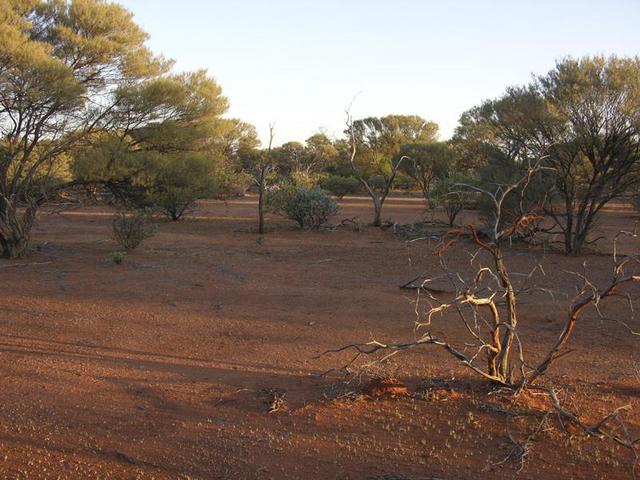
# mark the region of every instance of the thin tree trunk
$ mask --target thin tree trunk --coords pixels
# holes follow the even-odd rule
[[[517,303],[516,294],[506,268],[502,254],[498,245],[495,257],[497,271],[503,287],[506,289],[506,302],[508,317],[507,321],[509,326],[505,331],[502,337],[501,343],[500,354],[498,360],[498,374],[505,381],[509,379],[510,373],[510,357],[514,334],[517,324]]]
[[[262,179],[259,186],[258,216],[259,218],[258,233],[264,234],[264,193],[265,187],[264,182]]]
[[[379,198],[375,197],[373,199],[374,210],[374,214],[373,225],[377,227],[380,227],[382,223],[381,221],[381,217],[383,201]]]

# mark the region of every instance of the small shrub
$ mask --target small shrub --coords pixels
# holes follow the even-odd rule
[[[178,221],[193,210],[195,203],[198,199],[205,198],[213,192],[214,186],[214,172],[212,159],[202,155],[181,155],[179,156],[165,156],[155,162],[152,173],[154,177],[152,182],[147,187],[147,198],[150,204],[154,206],[157,211],[163,214],[173,221]]]
[[[286,216],[286,210],[289,199],[295,195],[299,188],[290,183],[285,183],[274,187],[267,192],[266,201],[266,207],[269,211]]]
[[[468,179],[448,177],[435,181],[429,196],[431,207],[442,207],[450,226],[454,226],[457,216],[470,205],[473,194],[470,190],[456,186],[456,182],[471,183]]]
[[[131,215],[124,213],[120,213],[116,214],[113,220],[113,231],[114,237],[118,244],[127,251],[133,250],[141,244],[144,240],[153,236],[156,232],[155,226],[150,223],[149,214],[144,211],[138,211]]]
[[[126,252],[118,251],[110,253],[110,259],[114,264],[119,265],[123,263],[126,257]]]
[[[243,196],[247,191],[251,185],[251,177],[247,174],[243,172],[238,172],[228,169],[223,169],[216,173],[214,186],[212,196],[219,199],[238,197]]]
[[[270,210],[297,222],[301,228],[313,229],[317,229],[328,221],[328,217],[338,212],[338,204],[318,187],[312,189],[298,188],[287,185],[269,193],[267,200],[267,205]]]
[[[406,174],[407,173],[400,172],[396,176],[394,183],[394,188],[400,190],[411,190],[416,188],[416,181]]]
[[[386,188],[386,178],[381,175],[375,175],[371,177],[370,177],[368,181],[369,184],[371,188],[375,191],[381,192],[382,191]]]
[[[291,175],[291,179],[293,183],[296,187],[309,189],[314,187],[317,183],[317,175],[310,174],[303,172],[293,172]]]
[[[325,190],[331,193],[340,199],[342,199],[345,195],[358,193],[360,190],[360,182],[354,177],[346,177],[335,175],[333,175],[324,180],[321,184],[321,187]]]

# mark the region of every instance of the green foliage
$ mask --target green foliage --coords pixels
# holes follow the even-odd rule
[[[265,205],[267,210],[279,214],[285,214],[289,199],[295,195],[299,188],[290,183],[283,183],[274,188],[271,189],[267,192]]]
[[[242,170],[253,178],[257,185],[261,179],[267,182],[276,178],[278,173],[277,168],[277,158],[266,149],[255,149],[245,152],[243,152],[239,160]]]
[[[334,142],[324,133],[317,133],[308,138],[305,143],[305,157],[301,168],[311,173],[318,173],[329,170],[337,161],[339,152]]]
[[[83,182],[112,182],[134,184],[140,180],[134,177],[153,173],[144,171],[161,155],[198,150],[219,151],[219,116],[226,110],[228,102],[221,94],[220,87],[202,71],[182,74],[169,74],[172,63],[152,54],[145,45],[148,36],[133,21],[132,14],[117,4],[99,0],[0,0],[0,90],[2,94],[0,113],[0,192],[0,255],[11,257],[24,254],[38,207],[65,187]],[[71,156],[84,156],[87,162],[75,172],[80,174],[71,179],[64,171]],[[26,202],[30,207],[22,210],[16,202]],[[91,157],[98,159],[93,166]]]
[[[152,224],[149,213],[145,211],[139,210],[132,214],[121,212],[116,214],[113,219],[112,225],[114,238],[119,245],[127,252],[136,248],[145,240],[155,235],[156,231],[155,225]]]
[[[243,196],[253,181],[250,176],[244,172],[239,172],[227,167],[223,167],[216,170],[214,180],[213,197],[218,198],[230,198]]]
[[[458,158],[454,150],[448,143],[442,142],[431,142],[429,143],[416,143],[403,145],[396,157],[407,157],[401,165],[401,169],[404,174],[410,177],[421,190],[426,200],[428,200],[431,184],[434,179],[441,179],[449,176],[458,170]]]
[[[353,176],[354,173],[350,162],[351,148],[350,142],[345,138],[334,140],[333,145],[335,149],[335,159],[325,167],[325,172],[331,175],[335,175],[345,177]]]
[[[544,211],[556,225],[554,232],[563,235],[566,253],[578,254],[584,246],[600,212],[607,203],[624,195],[640,184],[640,58],[596,57],[568,58],[558,62],[553,70],[544,75],[536,77],[530,85],[508,89],[500,99],[488,101],[464,114],[453,140],[469,168],[480,170],[497,161],[523,169],[540,162],[548,168],[541,173],[542,185],[532,191],[544,192],[549,201],[542,205]]]
[[[76,155],[72,168],[74,176],[77,180],[87,182],[106,182],[123,206],[139,208],[155,208],[172,220],[177,221],[190,211],[196,200],[210,196],[217,190],[216,159],[204,153],[191,152],[162,153],[150,147],[131,151],[126,143],[113,136],[109,136],[95,143],[92,148],[83,150]]]
[[[327,222],[329,217],[337,213],[338,209],[337,203],[319,188],[308,189],[285,185],[273,191],[269,192],[267,199],[267,207],[272,211],[297,222],[301,228],[312,229],[317,229]]]
[[[119,265],[123,263],[126,257],[126,252],[118,251],[114,252],[112,252],[109,257],[112,262],[117,265]]]
[[[383,117],[371,117],[359,120],[353,121],[353,131],[357,145],[356,164],[359,171],[364,178],[369,178],[377,175],[388,176],[391,171],[391,163],[397,156],[403,145],[417,143],[431,142],[435,140],[438,129],[437,124],[427,121],[420,117],[411,115],[390,115]]]
[[[338,154],[337,150],[329,138],[325,134],[319,133],[308,138],[304,144],[299,142],[288,142],[270,151],[275,170],[284,178],[300,187],[310,188],[317,184],[322,172],[334,164]]]
[[[165,157],[154,163],[151,173],[153,177],[147,189],[148,202],[155,208],[174,221],[180,220],[185,214],[191,210],[196,200],[207,197],[213,193],[215,187],[212,161],[205,156],[190,155],[192,156]]]
[[[291,182],[296,186],[301,188],[305,188],[309,189],[312,188],[318,184],[318,175],[307,173],[303,171],[293,171],[290,177]]]
[[[533,177],[528,183],[515,189],[505,197],[501,206],[500,229],[514,221],[523,213],[531,212],[536,213],[540,212],[549,198],[550,185],[548,179],[543,176],[539,175]],[[486,163],[477,170],[477,179],[475,183],[491,193],[495,192],[498,188],[515,183],[527,174],[527,165],[521,165],[497,152],[488,158]],[[477,199],[476,205],[483,220],[486,225],[494,225],[496,213],[495,204],[485,195],[481,195]]]
[[[476,182],[472,179],[464,177],[443,177],[435,180],[429,196],[429,200],[433,207],[441,207],[445,214],[450,225],[453,226],[457,217],[465,208],[469,208],[472,200],[476,195],[467,188],[459,184],[468,184],[472,185]]]
[[[408,191],[411,190],[415,190],[417,182],[410,176],[403,172],[398,172],[394,180],[393,184],[395,189],[400,190],[404,190]]]
[[[321,182],[321,188],[333,194],[341,200],[346,195],[358,193],[361,189],[360,183],[354,176],[344,176],[332,175]]]
[[[387,183],[387,179],[382,175],[373,175],[366,181],[372,189],[377,192],[382,192],[385,188]]]

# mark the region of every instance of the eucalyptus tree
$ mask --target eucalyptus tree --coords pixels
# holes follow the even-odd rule
[[[117,150],[116,140],[126,140],[126,151],[132,150],[153,138],[167,152],[177,146],[164,141],[163,130],[181,128],[183,145],[206,124],[200,120],[218,115],[226,109],[226,100],[220,96],[219,87],[202,72],[178,76],[170,74],[172,63],[152,53],[145,45],[147,34],[133,21],[132,14],[118,5],[98,0],[0,0],[0,256],[12,258],[24,255],[28,248],[30,233],[38,209],[53,193],[83,180],[59,178],[56,174],[74,153],[96,141],[110,143],[110,148]]]
[[[539,76],[528,86],[511,88],[499,99],[486,102],[464,114],[454,139],[465,157],[466,163],[480,170],[499,157],[501,165],[508,161],[516,172],[536,159],[543,159],[547,168],[541,176],[545,184],[539,191],[539,206],[552,220],[556,227],[550,231],[561,234],[566,254],[579,254],[587,243],[599,214],[608,203],[640,185],[640,62],[639,58],[587,57],[580,59],[564,59],[545,75]]]
[[[437,124],[425,120],[418,116],[396,115],[391,115],[379,118],[371,117],[354,121],[348,112],[346,133],[349,137],[351,150],[350,163],[353,174],[360,182],[372,200],[374,209],[373,226],[380,226],[382,209],[384,203],[392,187],[400,167],[407,157],[398,155],[403,145],[412,143],[431,142],[435,140],[438,128]],[[376,190],[369,179],[374,175],[380,175],[383,180],[382,188]]]
[[[536,79],[535,87],[548,106],[548,122],[541,121],[534,135],[544,140],[547,163],[554,171],[555,188],[562,204],[559,208],[552,202],[546,204],[546,213],[551,216],[563,237],[566,253],[579,254],[588,241],[599,214],[608,203],[631,191],[640,184],[640,58],[588,57],[578,60],[570,59],[559,62],[554,70]]]
[[[433,181],[450,177],[455,173],[457,166],[457,156],[455,150],[446,142],[430,142],[428,143],[413,143],[402,146],[398,155],[407,157],[407,161],[402,164],[402,170],[413,179],[420,188],[425,200],[429,206],[431,202],[431,189]]]
[[[121,117],[118,122],[119,128],[109,131],[101,131],[91,137],[91,142],[76,149],[71,167],[75,180],[82,183],[103,182],[129,205],[136,207],[154,207],[174,221],[179,220],[191,209],[197,199],[206,197],[214,192],[216,170],[233,147],[230,143],[237,126],[235,122],[219,118],[227,109],[227,100],[222,96],[220,87],[202,71],[177,75],[167,75],[121,91],[116,113]]]

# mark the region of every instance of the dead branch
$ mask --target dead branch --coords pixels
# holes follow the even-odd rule
[[[501,465],[512,459],[520,463],[518,473],[523,470],[526,462],[531,453],[532,443],[535,438],[545,426],[548,420],[549,414],[546,414],[541,420],[536,427],[527,437],[523,442],[517,441],[509,431],[507,432],[510,440],[513,446],[508,455],[501,461],[495,465]]]

